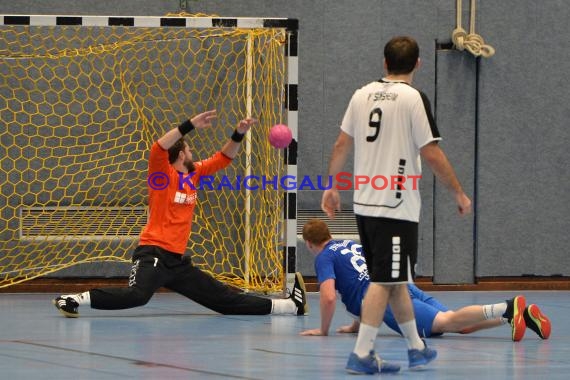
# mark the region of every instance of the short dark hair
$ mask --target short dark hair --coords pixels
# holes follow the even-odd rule
[[[303,227],[302,234],[304,240],[317,245],[322,243],[331,239],[331,234],[327,224],[323,221],[316,218],[312,218],[307,221]]]
[[[176,141],[174,145],[168,149],[169,163],[172,164],[175,162],[179,155],[179,153],[185,149],[185,140],[184,138],[180,138],[180,139]]]
[[[384,57],[386,61],[388,74],[407,74],[413,71],[419,57],[419,48],[417,43],[413,38],[405,36],[393,37],[384,47]]]

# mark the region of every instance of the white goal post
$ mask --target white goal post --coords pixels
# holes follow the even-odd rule
[[[44,27],[56,28],[61,27],[72,27],[85,28],[96,27],[102,30],[106,28],[184,28],[205,30],[212,29],[278,29],[283,30],[285,58],[285,81],[282,91],[284,111],[284,118],[278,121],[288,125],[293,135],[293,141],[281,154],[281,164],[285,174],[297,177],[298,107],[298,20],[286,18],[272,18],[190,17],[176,15],[163,17],[145,16],[90,16],[68,15],[0,15],[0,30],[3,35],[9,29]],[[17,255],[19,242],[12,239],[19,239],[27,244],[41,240],[49,229],[37,225],[42,217],[49,222],[54,221],[54,216],[59,212],[70,217],[73,212],[96,212],[109,218],[123,218],[121,209],[93,204],[84,207],[73,205],[53,206],[53,202],[45,205],[27,204],[24,200],[28,194],[17,194],[22,200],[21,204],[16,205],[9,199],[9,195],[3,189],[0,201],[0,236],[7,247],[0,243],[3,252],[13,251]],[[297,190],[288,188],[283,190],[282,209],[282,221],[280,229],[280,248],[282,252],[281,264],[285,278],[283,292],[293,287],[294,274],[297,269]],[[0,287],[7,286],[51,273],[71,265],[62,265],[46,266],[45,271],[32,271],[20,266],[14,270],[0,261]],[[246,112],[248,117],[253,114],[252,105],[250,99],[255,91],[251,83],[250,57],[247,58],[246,66],[248,87]],[[85,236],[64,236],[59,238],[56,232],[54,236],[45,236],[45,244],[60,244],[74,240],[86,240]],[[14,166],[11,162],[0,167],[0,179],[8,189],[17,192],[18,187],[9,182],[10,172],[6,168]],[[250,237],[254,233],[246,220],[244,253],[247,257],[250,253]],[[0,61],[12,59],[9,55],[11,49],[8,42],[0,42]],[[98,230],[85,228],[94,241],[104,241],[107,237]],[[6,94],[10,92],[8,78],[0,84],[4,89],[0,97],[0,102],[8,102]],[[10,156],[11,152],[9,144],[3,142],[0,147],[7,150],[8,156],[1,159],[17,162],[18,156]],[[255,148],[248,137],[244,151],[248,159]],[[255,207],[246,196],[245,214],[249,215],[255,212]],[[250,271],[245,269],[245,289],[248,290]],[[121,242],[134,240],[127,232],[121,238]],[[0,112],[12,112],[10,105],[0,107]],[[139,207],[131,207],[139,218],[140,211]],[[18,139],[5,135],[8,138],[18,143]],[[13,128],[15,124],[8,127],[8,135]],[[21,260],[34,260],[31,256]],[[30,223],[30,228],[26,230],[26,223]],[[94,262],[92,258],[82,262]],[[24,55],[17,59],[28,59]],[[114,231],[114,235],[124,233]],[[24,220],[24,217],[37,218]],[[131,213],[124,218],[133,217]],[[252,168],[247,164],[248,171]]]

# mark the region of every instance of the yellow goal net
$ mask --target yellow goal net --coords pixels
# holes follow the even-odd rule
[[[287,171],[283,152],[269,146],[267,135],[272,124],[287,123],[286,95],[288,64],[287,58],[288,30],[273,21],[268,28],[247,19],[245,28],[235,19],[193,18],[92,18],[71,17],[44,19],[4,16],[4,24],[0,28],[0,287],[5,287],[86,263],[93,266],[105,261],[129,262],[147,217],[147,162],[150,145],[165,132],[195,114],[216,108],[219,116],[213,128],[192,132],[188,141],[196,160],[206,158],[224,145],[239,120],[249,115],[259,120],[232,165],[215,176],[199,193],[192,230],[187,249],[195,265],[223,281],[244,289],[263,292],[283,290],[285,253],[284,190],[280,183],[255,183],[260,187],[246,186],[245,178],[281,178]]]

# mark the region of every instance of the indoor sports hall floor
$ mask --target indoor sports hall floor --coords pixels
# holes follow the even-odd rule
[[[174,293],[158,293],[145,307],[120,311],[100,311],[80,307],[80,319],[68,319],[61,316],[51,303],[52,294],[0,294],[0,379],[210,379],[342,379],[355,377],[345,373],[344,366],[355,341],[355,336],[305,337],[298,336],[300,330],[319,327],[318,294],[309,294],[311,310],[310,316],[226,316],[218,315]],[[384,358],[399,362],[403,366],[401,374],[382,377],[412,379],[568,379],[570,371],[570,291],[526,291],[527,303],[537,303],[551,319],[553,326],[552,338],[543,342],[529,329],[521,342],[510,341],[508,326],[466,335],[449,334],[441,338],[428,339],[428,343],[438,350],[439,358],[422,371],[410,372],[407,368],[404,340],[383,327],[377,342],[377,348]],[[518,292],[441,292],[430,292],[452,309],[472,303],[494,303],[513,296]],[[339,301],[333,327],[350,322]]]

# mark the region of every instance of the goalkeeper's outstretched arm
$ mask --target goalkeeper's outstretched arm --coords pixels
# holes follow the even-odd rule
[[[168,150],[170,148],[183,136],[194,129],[204,129],[212,126],[212,121],[217,117],[216,110],[210,110],[199,114],[185,121],[180,125],[172,129],[159,138],[158,143],[164,150]]]
[[[248,119],[241,120],[235,130],[230,139],[223,147],[221,151],[224,155],[231,159],[235,158],[239,150],[240,143],[243,139],[245,135],[253,125],[258,121],[252,118],[246,118]]]

